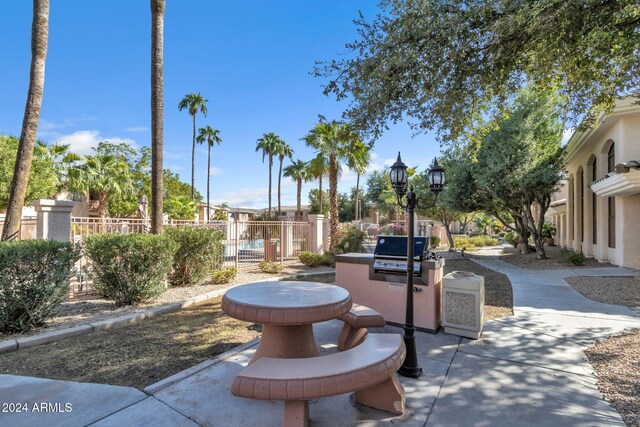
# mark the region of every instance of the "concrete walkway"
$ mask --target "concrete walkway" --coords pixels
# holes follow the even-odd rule
[[[628,328],[640,328],[640,319],[628,308],[597,303],[586,299],[564,282],[563,278],[576,275],[627,275],[638,274],[625,269],[612,268],[533,271],[522,269],[500,261],[476,261],[508,275],[513,284],[515,316],[487,322],[482,339],[474,341],[445,334],[417,333],[418,360],[426,373],[418,380],[401,378],[407,394],[407,411],[402,417],[390,417],[384,413],[355,405],[350,395],[342,395],[310,402],[311,426],[393,425],[422,426],[565,426],[624,425],[617,411],[606,403],[597,389],[594,374],[582,351],[597,340]],[[0,425],[23,426],[43,425],[56,426],[96,425],[101,426],[279,426],[282,418],[282,404],[237,398],[229,394],[229,383],[244,367],[255,350],[255,343],[251,343],[216,360],[206,362],[145,389],[145,393],[131,388],[0,375],[0,402],[27,402],[30,410],[20,413],[0,413]],[[341,324],[338,320],[315,325],[315,333],[323,352],[333,352]],[[35,412],[31,405],[45,402],[60,404]],[[72,411],[65,411],[65,403],[71,404]],[[387,327],[387,331],[402,332],[398,329]]]

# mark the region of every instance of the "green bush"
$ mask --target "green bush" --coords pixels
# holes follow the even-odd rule
[[[279,273],[284,269],[283,265],[277,262],[265,260],[259,263],[259,267],[262,272],[271,274],[275,274]]]
[[[237,275],[237,270],[234,266],[229,268],[219,269],[214,269],[211,274],[210,279],[213,284],[224,284],[228,283]]]
[[[173,240],[166,236],[143,234],[122,235],[117,233],[88,236],[86,240],[86,252],[93,264],[95,278],[94,287],[99,294],[114,301],[116,306],[131,305],[151,300],[163,292],[167,287],[166,280],[178,245]]]
[[[439,237],[435,236],[431,236],[430,239],[430,244],[431,248],[437,248],[439,245],[441,240]]]
[[[505,234],[505,240],[510,244],[515,247],[517,247],[520,242],[520,237],[517,232],[512,231]]]
[[[35,240],[28,241],[4,242],[0,243],[0,333],[16,333],[23,332],[36,327],[43,326],[46,321],[56,315],[59,306],[69,294],[69,279],[73,272],[74,263],[79,259],[79,251],[70,244],[55,241]]]
[[[454,237],[454,243],[457,248],[461,248],[472,249],[476,247],[493,246],[499,245],[499,240],[490,236],[482,235],[472,237]]]
[[[212,269],[220,268],[223,260],[224,245],[222,243],[223,233],[209,228],[198,228],[186,226],[182,227],[165,227],[165,234],[178,244],[169,278],[171,284],[177,286],[188,286],[195,285],[203,281]]]
[[[358,230],[354,227],[348,227],[344,232],[342,236],[339,240],[336,245],[336,253],[343,253],[352,252],[361,253],[366,251],[363,244],[366,237],[366,233]]]
[[[561,249],[560,253],[562,257],[566,262],[576,266],[580,266],[584,265],[585,259],[585,255],[581,252],[577,252],[570,249]]]
[[[334,254],[330,252],[326,252],[323,254],[318,254],[308,251],[304,251],[299,254],[299,259],[301,262],[303,264],[310,267],[316,267],[322,265],[333,267],[335,267],[335,258]]]

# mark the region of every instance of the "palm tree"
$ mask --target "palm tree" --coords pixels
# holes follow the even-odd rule
[[[56,144],[48,145],[42,141],[36,140],[34,150],[34,157],[43,159],[50,164],[56,175],[58,182],[55,191],[57,192],[49,197],[57,197],[61,191],[67,190],[68,184],[68,176],[69,170],[76,162],[82,160],[81,156],[69,151],[70,144]]]
[[[354,216],[355,220],[360,220],[359,215],[360,211],[359,206],[359,187],[360,177],[366,170],[371,158],[370,152],[373,146],[364,143],[359,139],[354,139],[347,152],[346,160],[347,166],[351,169],[356,171],[357,177],[355,195],[355,214]]]
[[[211,149],[214,145],[218,145],[223,141],[219,136],[219,130],[214,129],[208,125],[204,128],[199,129],[199,134],[196,139],[198,143],[203,144],[206,140],[208,147],[208,156],[207,179],[207,213],[206,220],[208,221],[210,217],[209,207],[210,205],[210,184],[211,162],[210,156],[211,154]]]
[[[30,79],[18,149],[11,185],[6,216],[2,234],[2,240],[13,240],[18,236],[21,224],[22,212],[29,179],[36,135],[38,126],[43,94],[45,73],[45,65],[48,43],[49,15],[49,0],[33,0],[33,10],[31,44],[32,55],[30,69]]]
[[[191,192],[192,199],[194,199],[195,189],[194,191],[195,183],[195,155],[196,133],[196,115],[199,110],[206,118],[207,114],[207,109],[206,104],[208,101],[198,93],[191,93],[186,95],[180,102],[178,106],[179,110],[181,111],[186,108],[193,119],[193,130],[192,151],[192,155]]]
[[[86,156],[84,163],[69,170],[69,187],[71,190],[81,194],[97,193],[98,197],[98,214],[100,218],[106,218],[108,213],[109,199],[115,197],[125,197],[131,195],[135,191],[130,172],[129,165],[116,155],[106,154],[99,154],[91,156]]]
[[[323,204],[322,189],[323,177],[328,174],[329,168],[328,159],[320,153],[308,163],[308,174],[310,178],[318,179],[319,183],[319,214],[324,214]]]
[[[197,210],[197,203],[187,196],[171,196],[166,201],[166,212],[171,219],[178,220],[194,220]]]
[[[339,222],[338,215],[338,202],[337,183],[340,166],[339,161],[345,159],[351,145],[360,137],[346,124],[335,121],[329,122],[323,120],[316,124],[315,126],[304,139],[307,145],[317,150],[318,154],[328,159],[329,167],[329,187],[330,209],[330,250],[333,251],[337,242]]]
[[[268,157],[269,161],[269,178],[268,207],[268,216],[271,216],[272,182],[272,174],[273,158],[276,153],[276,149],[278,145],[281,140],[275,133],[271,132],[269,133],[265,133],[262,137],[257,140],[256,148],[256,152],[262,151],[262,161],[264,162],[265,157]]]
[[[297,160],[288,166],[284,170],[284,176],[296,181],[297,185],[297,205],[296,216],[299,220],[302,216],[301,205],[301,197],[302,185],[303,181],[307,181],[309,176],[308,171],[308,163],[300,160]]]
[[[279,159],[279,164],[278,187],[278,215],[281,215],[281,182],[283,166],[283,161],[285,157],[291,158],[293,155],[293,150],[284,140],[280,140],[276,146],[275,155],[277,155]]]
[[[152,159],[151,172],[152,178],[151,199],[151,232],[155,234],[161,234],[163,222],[163,136],[163,46],[165,0],[150,0],[152,19],[151,94],[151,141]]]

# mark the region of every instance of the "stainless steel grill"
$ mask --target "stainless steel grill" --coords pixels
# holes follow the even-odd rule
[[[407,271],[407,236],[378,236],[377,243],[374,252],[373,272],[378,273],[398,275],[406,275]],[[425,258],[427,249],[427,237],[414,237],[414,268],[413,270],[414,276],[422,276],[422,262]]]

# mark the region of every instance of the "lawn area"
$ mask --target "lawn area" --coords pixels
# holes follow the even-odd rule
[[[545,246],[545,252],[548,259],[538,260],[535,250],[528,254],[512,253],[505,254],[499,257],[501,260],[523,268],[538,270],[575,268],[579,267],[565,261],[560,254],[560,248],[556,246]],[[586,258],[582,267],[588,267],[592,268],[599,267],[613,267],[608,263],[601,263],[592,258]]]
[[[484,312],[486,320],[510,316],[513,316],[513,296],[511,284],[507,276],[482,266],[468,259],[445,259],[444,275],[454,271],[470,271],[476,274],[484,277],[485,293],[485,307]]]
[[[19,351],[0,354],[0,373],[21,375],[86,382],[102,383],[135,387],[140,389],[218,355],[259,336],[260,327],[225,316],[220,307],[221,296],[204,303],[191,306],[178,312],[153,317],[125,327],[101,331]]]

